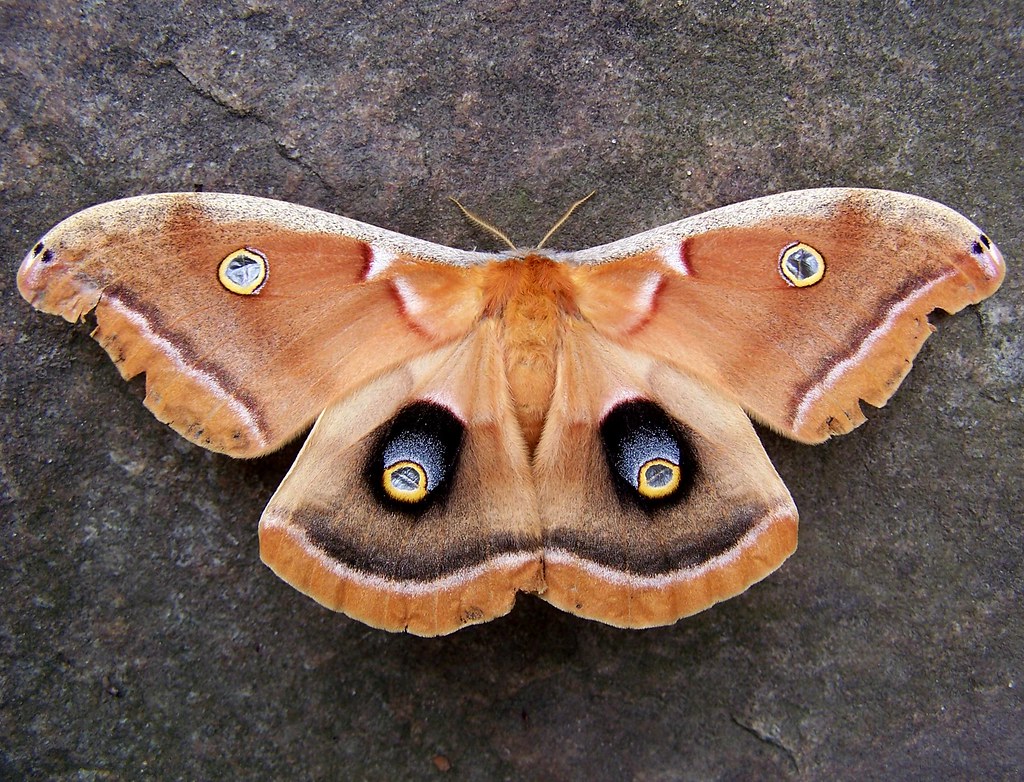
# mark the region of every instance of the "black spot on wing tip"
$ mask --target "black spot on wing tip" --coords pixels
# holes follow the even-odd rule
[[[972,244],[971,251],[974,255],[979,256],[984,254],[988,250],[992,249],[992,243],[990,239],[986,234],[982,233],[978,237]]]

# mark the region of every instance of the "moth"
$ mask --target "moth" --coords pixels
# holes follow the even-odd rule
[[[275,451],[316,421],[299,455],[259,521],[260,556],[280,577],[324,605],[379,628],[431,636],[506,614],[520,592],[534,593],[570,613],[627,628],[666,625],[739,593],[780,566],[797,546],[797,508],[752,428],[751,418],[802,443],[818,443],[863,424],[862,401],[881,407],[898,387],[932,327],[927,314],[937,308],[953,313],[994,293],[1005,275],[1004,261],[995,244],[970,221],[949,208],[919,197],[880,190],[833,188],[782,193],[721,208],[578,253],[514,249],[496,254],[453,249],[294,204],[241,195],[182,193],[141,196],[94,206],[59,223],[32,248],[19,268],[18,289],[34,307],[75,323],[95,312],[95,336],[127,378],[146,373],[146,407],[197,445],[238,458]]]

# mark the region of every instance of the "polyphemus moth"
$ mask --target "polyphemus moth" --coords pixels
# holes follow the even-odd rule
[[[953,313],[994,293],[1005,273],[997,246],[971,222],[945,206],[911,195],[867,189],[815,189],[774,195],[722,208],[579,253],[529,249],[493,253],[456,250],[297,205],[241,195],[186,193],[141,196],[95,206],[64,220],[31,248],[18,273],[19,290],[34,307],[76,322],[95,311],[95,336],[127,378],[146,373],[146,407],[195,444],[236,457],[255,457],[277,449],[317,421],[259,523],[261,557],[280,577],[324,605],[374,626],[424,635],[443,634],[506,614],[520,591],[534,593],[567,612],[624,627],[663,626],[739,593],[780,566],[797,546],[797,510],[747,416],[803,443],[818,443],[864,423],[860,400],[881,407],[897,388],[932,328],[927,314],[938,307]]]

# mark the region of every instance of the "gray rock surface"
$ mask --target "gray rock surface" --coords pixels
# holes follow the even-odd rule
[[[123,3],[0,4],[1,377],[0,778],[73,779],[721,779],[1018,779],[1024,764],[1021,520],[1024,503],[1022,156],[1022,3],[744,3],[357,2]],[[746,197],[817,185],[861,185],[909,191],[948,203],[987,229],[1005,253],[1011,271],[999,295],[940,324],[898,395],[857,432],[813,449],[764,434],[767,447],[802,511],[801,548],[781,571],[746,594],[669,628],[631,633],[570,617],[529,596],[505,619],[436,640],[390,635],[329,613],[277,580],[258,560],[255,523],[298,448],[255,462],[238,462],[192,447],[144,411],[142,382],[124,383],[86,329],[34,313],[16,292],[16,265],[44,230],[79,208],[128,194],[201,188],[286,198],[457,247],[492,246],[445,199],[455,194],[525,244],[535,241],[567,204],[595,187],[599,193],[559,234],[562,248],[591,246]]]

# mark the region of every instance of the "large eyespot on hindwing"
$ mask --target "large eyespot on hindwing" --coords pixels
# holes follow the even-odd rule
[[[698,465],[695,449],[681,426],[671,418],[656,404],[647,400],[635,399],[620,403],[607,414],[600,427],[600,434],[609,468],[621,496],[628,497],[646,510],[652,510],[662,505],[678,502],[687,496],[694,482]]]
[[[406,513],[420,514],[449,490],[457,466],[464,433],[464,424],[447,408],[438,404],[420,400],[401,409],[390,422],[384,426],[367,463],[365,477],[378,500],[387,507]]]

